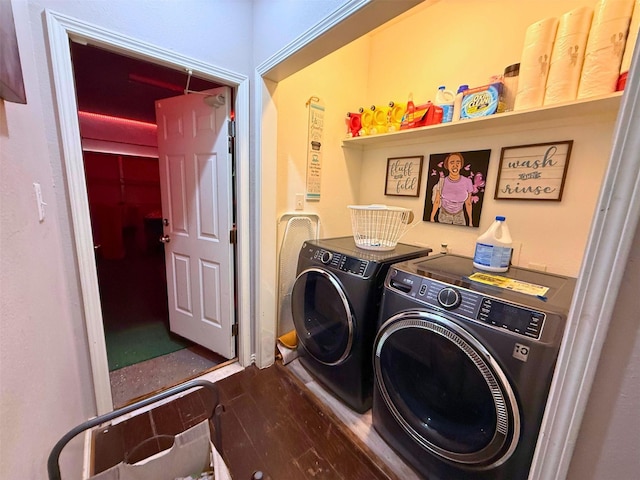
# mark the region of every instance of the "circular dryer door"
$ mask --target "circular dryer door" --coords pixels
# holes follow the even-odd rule
[[[319,362],[329,365],[335,365],[342,362],[349,354],[353,339],[353,315],[348,301],[343,289],[335,276],[326,270],[319,268],[308,268],[299,274],[294,283],[291,296],[292,314],[294,326],[299,340],[306,351]]]
[[[374,364],[377,386],[387,407],[400,425],[421,448],[451,464],[480,469],[495,467],[507,460],[515,448],[520,434],[520,414],[514,393],[504,373],[485,348],[468,332],[456,323],[440,315],[419,310],[401,312],[385,322],[378,333],[374,349]]]

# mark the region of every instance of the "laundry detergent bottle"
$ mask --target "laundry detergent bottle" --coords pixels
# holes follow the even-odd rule
[[[469,89],[469,86],[466,84],[464,84],[459,86],[457,93],[454,100],[454,104],[452,118],[452,122],[456,122],[456,121],[460,120],[462,101],[465,91]]]
[[[495,220],[486,232],[478,237],[476,244],[473,262],[474,267],[483,270],[493,272],[504,272],[508,270],[512,255],[512,239],[504,216],[496,216]]]
[[[439,86],[436,95],[434,104],[441,107],[443,111],[442,123],[447,123],[452,121],[454,105],[455,95],[453,92],[446,90],[446,86]]]

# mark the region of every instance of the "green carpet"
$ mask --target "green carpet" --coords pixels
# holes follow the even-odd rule
[[[98,258],[97,266],[109,370],[115,370],[173,352],[193,345],[193,343],[169,332],[169,325],[164,260],[162,252],[157,253],[139,252],[132,248],[128,248],[126,258],[120,260]]]
[[[133,325],[129,328],[106,332],[105,337],[107,345],[107,352],[109,372],[186,348],[192,344],[187,340],[170,333],[163,322],[146,322]]]

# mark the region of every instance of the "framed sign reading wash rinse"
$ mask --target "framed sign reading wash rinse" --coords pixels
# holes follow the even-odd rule
[[[515,200],[538,200],[561,201],[573,140],[563,141],[508,147],[502,148],[494,199]]]

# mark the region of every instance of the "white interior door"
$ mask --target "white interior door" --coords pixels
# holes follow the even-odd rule
[[[230,88],[223,87],[206,91],[213,96],[225,96],[224,104],[216,107],[206,104],[204,95],[192,94],[160,100],[156,104],[162,209],[164,220],[165,252],[170,330],[229,359],[235,357],[235,339],[231,330],[234,323],[234,295],[233,246],[229,235],[233,227],[231,158],[228,125],[230,118]]]

